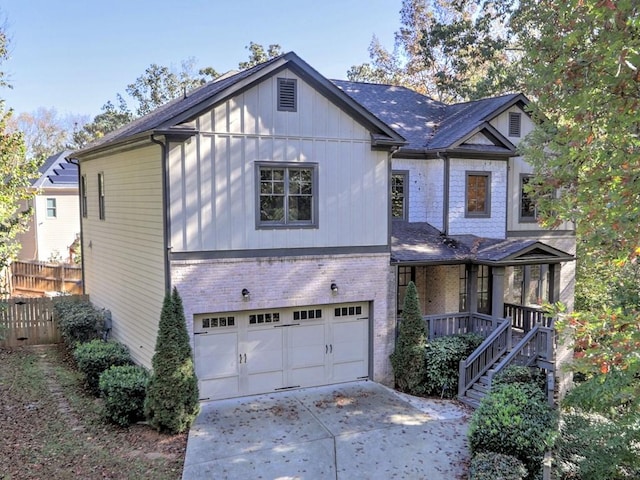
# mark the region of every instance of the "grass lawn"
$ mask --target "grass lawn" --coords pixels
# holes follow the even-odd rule
[[[81,376],[69,361],[63,349],[57,346],[0,349],[0,479],[180,479],[182,472],[187,435],[164,435],[141,423],[124,429],[107,423],[101,417],[100,401],[83,391]]]

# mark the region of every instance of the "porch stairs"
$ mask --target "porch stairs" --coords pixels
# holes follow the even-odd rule
[[[514,330],[510,321],[506,321],[498,326],[468,358],[460,362],[458,400],[473,408],[479,407],[480,403],[490,390],[493,377],[510,365],[517,365],[541,368],[548,372],[547,395],[549,403],[553,405],[554,385],[554,331],[552,327],[546,327],[542,325],[535,325],[530,331],[525,334],[520,330]]]

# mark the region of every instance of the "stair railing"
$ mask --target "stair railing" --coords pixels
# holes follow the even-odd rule
[[[476,349],[469,357],[460,361],[459,368],[458,398],[462,398],[465,394],[480,377],[503,355],[511,349],[511,341],[512,337],[511,332],[511,319],[506,319],[506,321],[501,322],[497,327]]]
[[[554,329],[540,325],[535,325],[509,353],[488,372],[488,384],[490,388],[494,376],[506,368],[511,365],[528,366],[536,366],[547,371],[546,393],[550,404],[553,404],[554,384],[554,344],[555,340],[554,335]]]

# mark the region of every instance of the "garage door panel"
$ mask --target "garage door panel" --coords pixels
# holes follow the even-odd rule
[[[289,371],[289,382],[290,386],[308,387],[313,386],[322,385],[327,383],[327,375],[324,361],[322,365],[299,368],[294,368]]]
[[[196,375],[200,379],[205,380],[234,375],[238,375],[238,365],[239,359],[238,348],[238,336],[237,332],[227,332],[229,333],[205,334],[199,334],[195,336],[195,346],[197,353],[195,364]]]
[[[325,324],[319,324],[317,325],[307,325],[290,327],[288,333],[288,342],[289,364],[291,368],[307,367],[324,365],[326,361]]]
[[[201,399],[213,399],[237,396],[241,394],[240,385],[240,379],[238,375],[231,377],[214,379],[212,380],[203,380],[199,379],[199,395]]]
[[[246,387],[243,389],[247,394],[262,393],[270,392],[286,386],[284,383],[284,373],[283,370],[255,373],[248,374],[246,381]]]
[[[334,363],[339,363],[360,360],[367,358],[367,326],[366,321],[361,320],[359,321],[339,323],[337,322],[333,324],[333,353]]]
[[[283,339],[282,328],[271,328],[259,330],[250,330],[247,334],[247,339],[243,346],[246,353],[246,367],[249,374],[278,371],[283,370]]]

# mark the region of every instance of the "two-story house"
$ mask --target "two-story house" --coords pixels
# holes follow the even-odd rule
[[[368,378],[385,383],[393,382],[389,359],[395,340],[397,315],[405,284],[413,279],[420,288],[425,314],[478,310],[502,316],[505,299],[524,306],[544,298],[569,300],[572,274],[557,266],[571,259],[569,245],[559,244],[566,236],[542,232],[535,224],[535,212],[520,191],[527,171],[514,150],[518,139],[508,134],[519,118],[520,138],[531,126],[518,95],[449,107],[402,88],[329,81],[291,52],[245,71],[209,83],[139,119],[73,155],[80,164],[83,257],[85,289],[94,304],[111,310],[114,337],[128,345],[135,361],[150,366],[163,297],[168,288],[177,287],[183,299],[202,399],[214,399]]]

